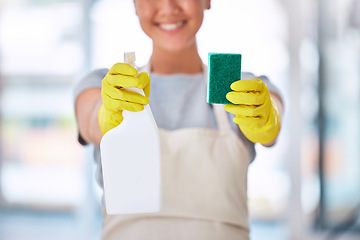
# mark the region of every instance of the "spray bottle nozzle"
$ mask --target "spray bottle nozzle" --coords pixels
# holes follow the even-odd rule
[[[125,62],[130,64],[130,66],[133,62],[134,64],[136,60],[135,52],[128,52],[124,53],[124,60]]]

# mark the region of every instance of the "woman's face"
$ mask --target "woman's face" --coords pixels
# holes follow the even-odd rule
[[[134,0],[136,12],[139,18],[140,23],[143,30],[153,41],[154,47],[162,48],[163,50],[172,51],[179,51],[194,44],[195,44],[195,36],[201,25],[203,20],[204,10],[210,8],[210,0]]]

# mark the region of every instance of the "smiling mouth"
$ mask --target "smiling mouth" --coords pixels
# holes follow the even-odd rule
[[[185,20],[183,21],[181,21],[173,23],[162,23],[158,24],[159,27],[164,30],[169,31],[175,30],[183,26],[186,22]]]

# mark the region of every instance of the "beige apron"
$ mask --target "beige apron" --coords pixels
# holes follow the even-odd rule
[[[104,215],[102,240],[133,240],[144,239],[149,240],[154,239],[158,240],[185,239],[203,239],[210,240],[214,239],[239,240],[249,239],[247,200],[247,171],[250,160],[249,153],[244,144],[232,129],[228,116],[222,105],[213,105],[219,130],[190,128],[171,131],[160,129],[162,160],[162,175],[163,207],[161,212],[152,214],[113,215]]]

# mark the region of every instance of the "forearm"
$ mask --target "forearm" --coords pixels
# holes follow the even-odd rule
[[[100,128],[97,115],[100,107],[102,103],[101,92],[101,88],[93,88],[86,90],[79,95],[76,101],[75,108],[76,117],[79,131],[83,139],[88,143],[99,144],[101,139],[103,135]]]

